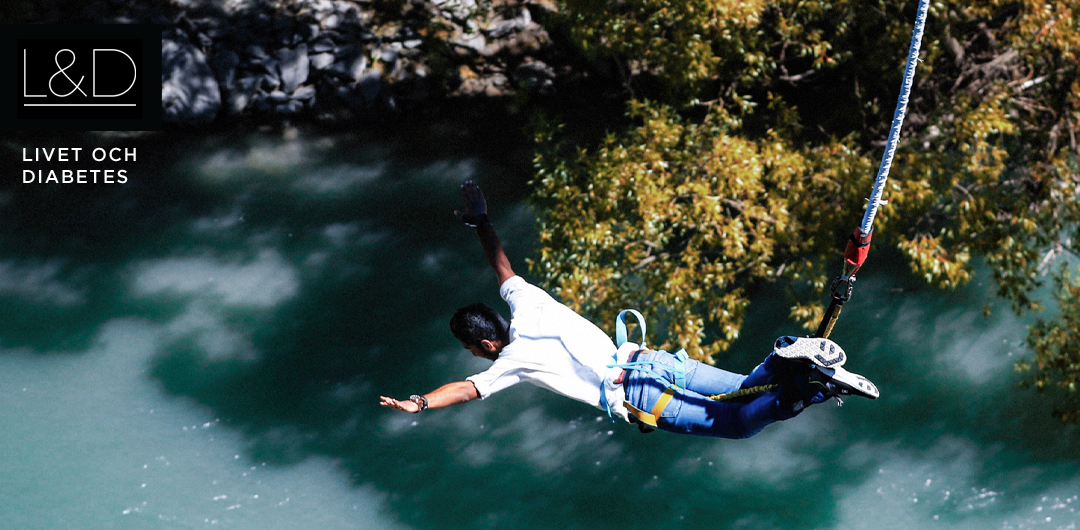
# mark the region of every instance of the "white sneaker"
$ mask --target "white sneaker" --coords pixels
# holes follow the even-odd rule
[[[810,381],[819,380],[835,395],[854,395],[876,400],[880,395],[878,388],[870,380],[863,376],[846,370],[838,366],[827,368],[823,366],[816,366]]]
[[[843,349],[831,340],[825,338],[782,336],[775,341],[774,352],[780,357],[790,360],[805,360],[811,363],[824,368],[830,368],[842,366],[846,362],[847,358]]]

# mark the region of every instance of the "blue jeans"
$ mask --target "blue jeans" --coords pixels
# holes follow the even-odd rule
[[[669,432],[721,438],[747,438],[756,434],[771,423],[791,417],[792,413],[784,413],[778,400],[779,394],[776,390],[745,397],[722,401],[712,400],[705,396],[728,393],[751,387],[778,382],[775,366],[771,355],[748,375],[736,374],[690,359],[685,362],[686,388],[676,393],[657,419],[657,428]],[[625,387],[627,402],[640,410],[650,411],[667,387],[653,375],[641,370],[627,369]],[[674,368],[678,361],[672,353],[654,350],[637,353],[630,361],[653,363],[650,370],[658,374],[669,383],[675,381]]]

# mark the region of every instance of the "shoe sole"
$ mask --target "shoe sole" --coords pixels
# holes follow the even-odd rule
[[[774,351],[778,356],[790,360],[804,359],[822,367],[829,368],[842,366],[847,360],[844,350],[838,345],[830,340],[823,338],[816,338],[784,336],[777,339],[774,345]]]
[[[877,399],[880,395],[878,388],[870,380],[863,376],[839,367],[832,368],[818,367],[817,371],[824,376],[828,380],[835,385],[841,395],[854,395],[868,398],[869,399]]]

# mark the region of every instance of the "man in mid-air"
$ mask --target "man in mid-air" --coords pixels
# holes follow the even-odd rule
[[[380,405],[411,413],[456,405],[491,395],[516,383],[528,382],[606,411],[609,415],[634,423],[644,432],[656,429],[677,433],[726,438],[748,438],[771,424],[794,417],[807,407],[843,395],[857,395],[876,400],[880,392],[869,380],[842,368],[847,356],[839,346],[825,338],[779,337],[772,351],[749,375],[736,374],[687,358],[685,353],[644,349],[628,341],[617,347],[605,332],[537,287],[530,284],[513,271],[487,215],[486,201],[479,187],[470,180],[463,185],[464,211],[454,212],[476,229],[486,258],[498,277],[501,297],[509,304],[512,318],[509,324],[492,308],[479,302],[459,309],[450,320],[451,331],[471,354],[494,361],[490,368],[463,381],[448,383],[430,392],[403,400],[380,396]],[[726,400],[719,396],[737,396]]]

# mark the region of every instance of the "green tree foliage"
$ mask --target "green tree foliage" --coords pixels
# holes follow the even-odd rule
[[[552,154],[541,159],[559,161],[539,168],[536,181],[540,220],[541,253],[533,268],[550,280],[559,295],[580,310],[610,316],[623,307],[649,307],[651,317],[661,317],[670,338],[702,360],[727,348],[736,337],[748,302],[745,290],[748,284],[781,276],[795,280],[809,278],[823,288],[824,272],[819,265],[836,244],[832,239],[804,235],[837,232],[846,213],[835,207],[822,207],[787,197],[812,194],[826,196],[833,205],[857,201],[858,188],[840,185],[846,180],[857,180],[868,186],[872,168],[844,142],[833,142],[802,152],[791,150],[776,134],[753,140],[734,134],[740,123],[718,107],[700,123],[689,123],[668,107],[634,102],[629,113],[644,123],[621,136],[611,135],[593,152],[580,151],[567,160]],[[807,172],[829,160],[836,162],[827,170],[805,179]],[[799,305],[796,309],[812,316],[816,310]],[[706,321],[715,326],[717,333],[706,334]]]
[[[781,280],[792,286],[791,316],[809,328],[817,324],[825,289],[847,234],[857,226],[880,158],[899,88],[917,1],[561,0],[560,12],[586,54],[621,65],[632,126],[611,126],[612,132],[595,144],[572,147],[556,125],[541,132],[534,197],[540,221],[541,250],[532,267],[562,299],[582,311],[605,319],[621,307],[643,307],[664,320],[660,347],[680,346],[706,361],[726,349],[739,333],[749,288],[759,282]],[[883,206],[875,225],[875,246],[894,245],[907,257],[912,271],[933,285],[947,289],[966,282],[978,257],[988,263],[1001,293],[1019,311],[1038,307],[1031,294],[1052,273],[1051,263],[1080,250],[1074,237],[1080,216],[1077,134],[1080,122],[1079,1],[958,0],[932,3],[910,108]],[[1034,381],[1076,381],[1080,352],[1055,347],[1057,335],[1034,330],[1031,336]],[[1063,317],[1043,326],[1075,325],[1080,308],[1059,299]],[[1069,356],[1069,363],[1042,362],[1047,355]]]
[[[1080,398],[1077,393],[1080,382],[1080,282],[1075,279],[1069,280],[1067,276],[1058,278],[1056,298],[1061,312],[1056,318],[1049,320],[1040,319],[1032,328],[1027,343],[1034,353],[1036,367],[1024,360],[1016,366],[1022,371],[1034,371],[1034,375],[1027,382],[1040,391],[1060,391],[1064,396],[1054,413],[1064,421],[1074,423],[1080,422]]]

